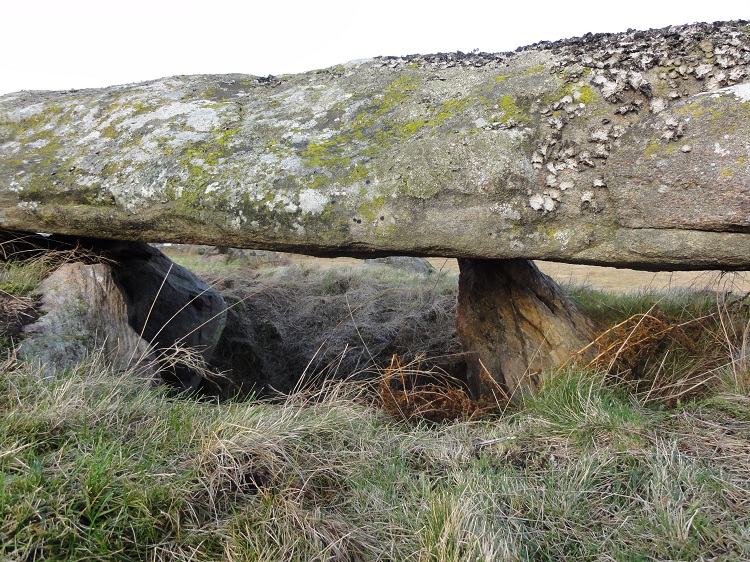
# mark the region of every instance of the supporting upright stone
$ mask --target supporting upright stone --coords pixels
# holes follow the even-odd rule
[[[475,396],[496,396],[500,390],[516,400],[535,389],[539,381],[538,375],[541,371],[562,365],[586,347],[595,338],[595,325],[577,309],[552,279],[545,275],[529,260],[517,259],[503,260],[459,259],[460,274],[459,283],[457,330],[467,356],[467,380]],[[594,350],[589,350],[582,355],[588,356]]]
[[[112,243],[105,254],[117,262],[113,274],[116,282],[122,290],[127,306],[129,324],[158,352],[162,352],[160,358],[162,379],[185,390],[197,390],[202,383],[203,373],[179,358],[187,356],[186,349],[190,348],[198,352],[204,361],[210,361],[226,323],[227,304],[218,293],[197,276],[185,268],[173,262],[156,248],[142,243]]]
[[[37,289],[41,297],[39,319],[23,327],[24,337],[18,348],[18,357],[37,366],[46,377],[52,377],[55,373],[75,368],[83,361],[101,353],[107,362],[117,371],[132,368],[134,372],[150,378],[158,379],[154,355],[147,342],[129,325],[126,300],[113,278],[111,265],[107,263],[86,264],[74,261],[62,265],[43,281]]]
[[[22,354],[62,368],[73,366],[86,355],[102,349],[111,356],[120,355],[115,364],[120,368],[130,367],[133,359],[147,358],[150,374],[152,362],[162,379],[183,390],[195,391],[200,388],[205,373],[201,361],[209,363],[226,323],[227,305],[219,293],[190,271],[173,262],[159,250],[145,243],[62,236],[45,236],[0,230],[0,258],[30,259],[50,253],[71,262],[42,284],[44,316],[33,325],[23,328],[32,334],[22,345]]]

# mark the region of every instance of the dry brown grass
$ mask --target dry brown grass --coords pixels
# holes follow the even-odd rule
[[[328,378],[347,379],[356,374],[362,379],[378,376],[389,364],[394,353],[410,361],[420,352],[427,354],[421,363],[424,370],[439,367],[454,376],[459,376],[463,364],[454,355],[461,349],[455,333],[455,281],[438,276],[430,278],[401,273],[385,267],[360,268],[346,265],[322,268],[293,266],[278,266],[259,271],[245,270],[239,274],[229,272],[220,291],[229,305],[227,325],[216,353],[218,368],[232,372],[232,380],[217,390],[218,394],[245,396],[249,394],[284,395],[307,385],[319,386]]]
[[[393,354],[390,366],[386,368],[378,386],[378,391],[384,411],[396,419],[409,420],[426,420],[436,422],[452,419],[469,418],[477,412],[477,405],[471,398],[468,392],[458,380],[446,374],[421,369],[421,355],[404,365],[399,355]]]
[[[632,380],[640,376],[646,365],[654,362],[665,351],[679,347],[694,353],[698,350],[698,338],[705,329],[704,318],[685,321],[668,317],[655,307],[648,313],[634,315],[608,329],[595,339],[592,345],[600,350],[598,355],[586,366],[605,370],[618,378],[625,380]]]
[[[44,235],[0,230],[0,261],[7,262],[27,262],[44,263],[49,269],[47,274],[63,264],[75,261],[79,261],[90,264],[110,261],[98,252],[88,248],[75,238],[62,236],[51,238]]]
[[[588,347],[594,347],[599,353],[585,366],[589,369],[602,372],[614,382],[627,384],[645,401],[657,401],[671,406],[706,394],[730,371],[735,380],[735,387],[741,387],[750,376],[747,359],[748,337],[750,330],[750,295],[737,297],[729,293],[716,293],[716,304],[708,312],[693,315],[688,302],[679,314],[667,314],[655,303],[647,312],[634,314],[601,333]],[[693,303],[693,311],[701,307]]]
[[[23,296],[17,296],[0,289],[0,333],[10,337],[14,337],[20,334],[22,326],[33,322],[37,316],[34,299]]]
[[[440,422],[452,420],[467,420],[498,409],[499,405],[508,403],[508,397],[491,377],[486,371],[484,376],[496,386],[498,391],[494,400],[484,397],[477,400],[471,396],[465,382],[445,372],[435,368],[423,369],[424,354],[417,355],[412,361],[405,363],[398,354],[394,354],[389,365],[384,371],[378,383],[377,390],[383,410],[391,417],[399,420]]]

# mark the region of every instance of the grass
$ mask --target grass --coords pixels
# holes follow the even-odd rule
[[[544,386],[538,396],[518,409],[489,417],[438,424],[399,422],[361,400],[362,386],[338,381],[315,394],[294,394],[283,403],[220,403],[170,396],[161,388],[149,388],[128,373],[115,373],[94,361],[49,383],[27,365],[8,360],[3,367],[0,400],[0,559],[11,560],[650,560],[747,559],[750,554],[750,398],[726,393],[676,409],[653,408],[602,383],[603,378],[570,369]]]
[[[42,280],[51,273],[51,267],[47,260],[37,260],[30,264],[25,264],[11,261],[2,263],[0,267],[0,291],[8,295],[21,296],[26,295],[33,292]]]
[[[631,390],[644,400],[674,406],[713,391],[715,387],[727,386],[742,394],[750,392],[748,373],[750,365],[750,295],[733,283],[734,277],[729,274],[717,280],[717,290],[695,292],[685,289],[658,292],[608,293],[580,287],[568,287],[568,293],[583,311],[601,326],[608,327],[594,343],[599,354],[589,367],[606,371],[610,378],[629,384]]]
[[[11,347],[0,369],[0,560],[122,560],[373,561],[745,560],[750,558],[750,371],[747,360],[750,319],[746,298],[678,294],[621,296],[569,288],[577,302],[603,324],[628,326],[623,337],[612,332],[607,359],[589,366],[571,365],[545,376],[537,394],[518,405],[435,423],[420,416],[397,416],[373,399],[372,386],[350,377],[340,361],[330,369],[342,378],[303,388],[281,400],[247,402],[176,396],[162,387],[150,387],[136,371],[116,372],[98,355],[50,380],[30,365],[16,360]],[[370,280],[348,269],[320,272],[283,264],[253,276],[267,301],[279,303],[304,289],[326,303],[335,318],[348,295],[371,293],[398,282],[393,273],[378,270]],[[411,278],[392,290],[402,313],[427,326],[427,318],[413,314],[455,296],[449,279],[435,279],[428,289]],[[665,324],[695,327],[687,343],[671,328],[663,334],[640,319],[650,316]],[[357,316],[354,324],[364,335],[389,301],[375,300],[369,316]],[[636,346],[651,353],[642,364],[625,364],[619,359]],[[223,270],[224,289],[247,295],[231,270]]]

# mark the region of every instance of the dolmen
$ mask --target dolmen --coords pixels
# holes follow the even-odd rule
[[[497,385],[512,395],[532,391],[541,371],[563,364],[589,344],[596,329],[531,261],[536,259],[652,270],[750,269],[750,28],[747,21],[733,21],[594,35],[524,47],[509,53],[455,53],[376,58],[294,75],[259,77],[241,74],[180,76],[108,88],[57,92],[24,91],[0,97],[0,229],[134,243],[175,242],[294,252],[317,256],[441,256],[458,258],[460,266],[458,332],[469,358],[469,382],[476,395],[490,393]]]

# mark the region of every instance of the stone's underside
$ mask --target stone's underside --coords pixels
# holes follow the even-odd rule
[[[459,283],[457,330],[467,359],[467,381],[474,396],[508,397],[516,401],[535,389],[542,371],[560,367],[576,357],[581,360],[593,359],[594,349],[589,345],[596,335],[596,328],[563,293],[554,281],[539,271],[531,261],[519,259],[500,260],[459,259],[460,274]]]
[[[70,92],[22,92],[0,97],[0,228],[130,240],[187,242],[292,251],[316,255],[437,255],[476,258],[534,258],[654,269],[747,268],[750,264],[750,34],[746,21],[686,26],[545,43],[503,54],[455,54],[376,59],[303,74],[264,78],[242,75],[173,77],[140,84]]]

